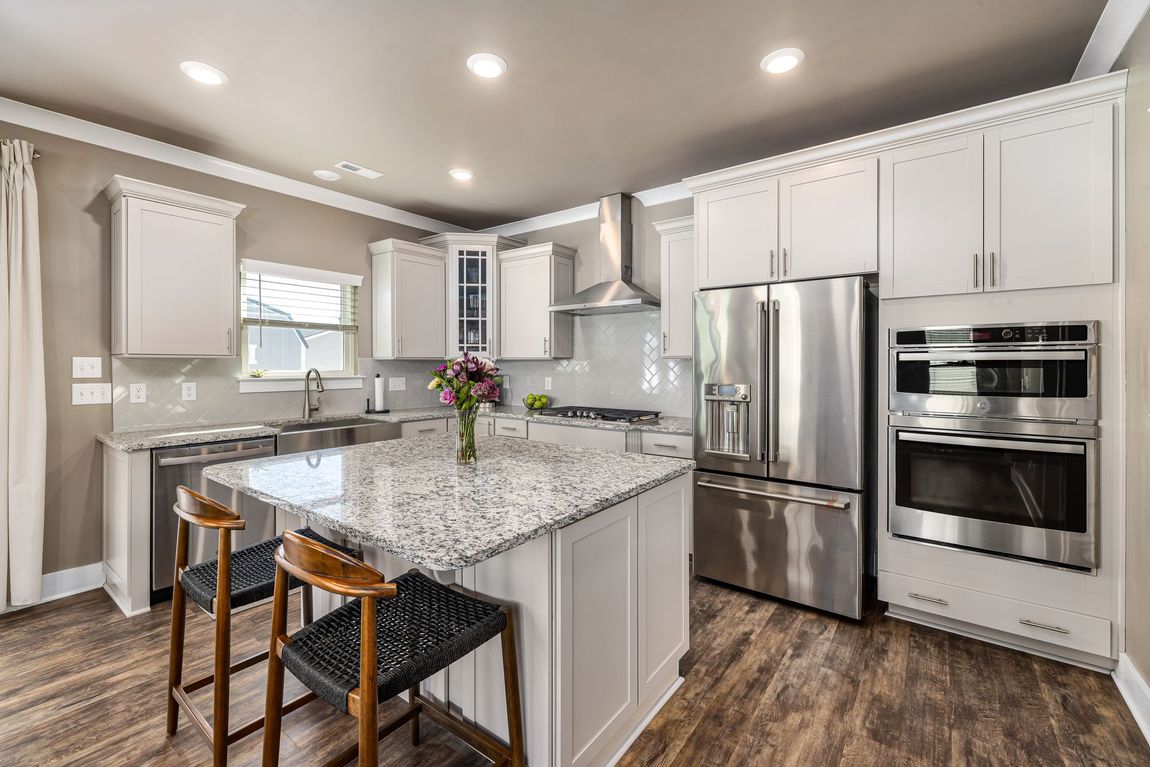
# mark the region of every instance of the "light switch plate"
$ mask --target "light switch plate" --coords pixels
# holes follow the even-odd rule
[[[181,401],[195,401],[197,398],[197,384],[194,382],[185,382],[181,384]]]
[[[388,377],[388,391],[402,391],[406,390],[406,377]]]
[[[544,382],[544,390],[548,391],[552,390],[552,377],[545,377]]]
[[[129,385],[129,402],[135,404],[147,402],[147,387],[145,383],[134,383]]]
[[[72,377],[75,379],[102,378],[102,357],[82,357],[74,356],[72,359]]]
[[[80,405],[111,404],[111,383],[97,383],[95,384],[72,384],[72,405]]]

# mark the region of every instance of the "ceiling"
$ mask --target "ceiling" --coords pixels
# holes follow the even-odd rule
[[[313,171],[346,159],[383,172],[374,182],[345,173],[334,189],[469,228],[486,227],[579,205],[615,191],[641,191],[715,169],[1069,81],[1104,5],[1104,0],[625,0],[337,0],[198,0],[189,4],[147,0],[0,0],[0,95],[309,182]],[[782,76],[767,76],[757,65],[766,52],[797,45],[808,55],[801,67]],[[477,79],[463,66],[468,54],[491,51],[508,60],[508,73],[496,80]],[[189,58],[223,68],[231,81],[218,89],[193,83],[177,67]],[[474,169],[475,180],[462,184],[446,174],[453,166]]]

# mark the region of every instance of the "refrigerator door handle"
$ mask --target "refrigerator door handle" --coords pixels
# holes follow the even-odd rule
[[[766,301],[756,301],[756,358],[758,362],[758,382],[756,395],[760,410],[757,419],[757,433],[758,441],[757,452],[759,461],[766,461],[766,440],[767,416],[765,407],[766,403],[762,400],[761,396],[764,373],[763,369],[765,357],[764,352],[764,322],[766,314]]]
[[[830,501],[813,498],[757,490],[746,488],[736,487],[699,480],[696,484],[702,487],[761,497],[776,501],[817,506],[843,511],[849,510],[851,506],[850,501]]]
[[[770,303],[770,340],[768,382],[768,404],[766,416],[768,439],[766,460],[770,463],[779,463],[779,426],[778,422],[779,400],[779,342],[780,302],[773,299]]]

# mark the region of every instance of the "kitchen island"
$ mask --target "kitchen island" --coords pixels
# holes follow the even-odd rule
[[[205,470],[205,477],[298,515],[320,531],[363,544],[367,561],[391,576],[417,566],[443,582],[451,582],[516,607],[527,756],[531,765],[599,765],[612,763],[680,683],[677,664],[689,645],[687,592],[693,462],[680,459],[537,443],[511,438],[484,439],[477,466],[456,466],[453,434],[437,435],[220,465]],[[490,643],[425,683],[425,690],[500,737],[507,738],[499,647]]]

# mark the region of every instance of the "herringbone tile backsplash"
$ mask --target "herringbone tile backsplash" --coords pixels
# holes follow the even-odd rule
[[[551,397],[555,403],[657,410],[666,415],[689,416],[691,412],[693,367],[690,359],[662,359],[660,352],[660,329],[658,312],[576,317],[573,358],[564,361],[508,361],[500,364],[511,385],[504,402],[517,405],[527,393],[545,393],[544,378],[552,377]],[[302,409],[301,392],[238,393],[239,359],[130,359],[112,358],[114,428],[118,430],[183,424],[254,421],[296,417]],[[377,372],[386,377],[406,377],[406,391],[388,392],[384,405],[394,410],[436,405],[435,397],[425,389],[429,361],[380,361],[360,359],[360,369],[365,378],[365,389],[325,391],[322,400],[324,414],[362,413],[366,397],[371,396],[370,380]],[[148,402],[135,404],[128,402],[128,386],[132,383],[147,383]],[[192,381],[197,382],[197,400],[181,402],[180,384]]]

